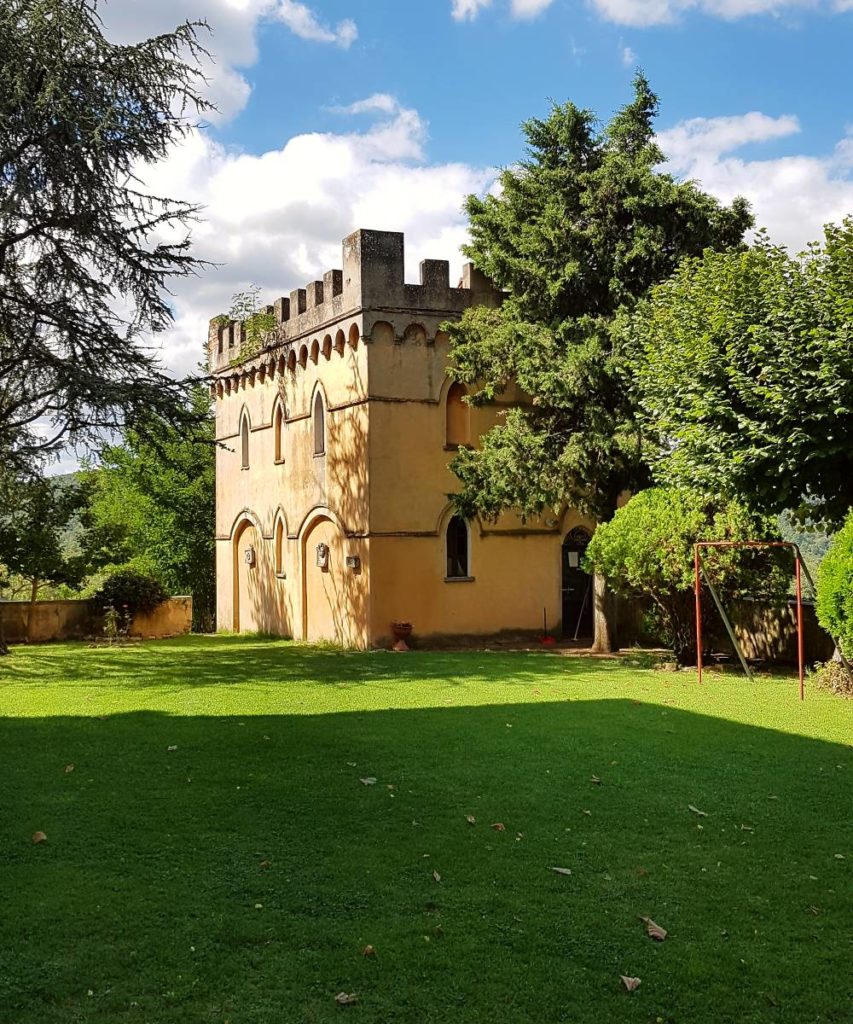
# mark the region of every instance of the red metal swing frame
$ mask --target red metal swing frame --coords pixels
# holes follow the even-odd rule
[[[804,571],[814,591],[814,583],[808,570],[803,561],[799,547],[794,542],[776,541],[707,541],[694,544],[694,569],[695,575],[694,588],[695,598],[698,683],[702,683],[703,668],[702,649],[702,633],[701,576],[705,575],[705,579],[745,673],[749,679],[753,679],[752,673],[736,639],[733,628],[723,608],[722,603],[702,564],[701,551],[706,548],[788,548],[794,550],[795,560],[796,600],[797,616],[799,699],[804,700],[804,647],[802,601],[802,572]]]

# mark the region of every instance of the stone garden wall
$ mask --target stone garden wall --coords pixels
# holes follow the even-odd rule
[[[83,600],[62,600],[58,601],[40,601],[36,603],[33,642],[79,639],[103,635],[103,614],[98,602]],[[130,631],[131,637],[161,638],[190,632],[192,620],[192,596],[175,596],[167,600],[150,613],[140,613],[134,618]],[[0,626],[7,642],[18,643],[26,641],[30,602],[0,602]]]

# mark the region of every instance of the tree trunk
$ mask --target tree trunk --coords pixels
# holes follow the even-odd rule
[[[27,626],[27,643],[33,643],[35,631],[36,607],[40,580],[34,578],[31,583],[31,590]]]
[[[8,655],[10,653],[8,645],[5,638],[5,617],[3,611],[3,600],[0,598],[0,656]]]
[[[615,595],[602,576],[596,573],[593,577],[593,623],[594,635],[591,649],[593,653],[611,653],[618,650],[618,641],[616,627],[616,608]]]

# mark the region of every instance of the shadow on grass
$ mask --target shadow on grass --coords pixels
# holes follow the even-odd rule
[[[369,1022],[577,1021],[839,1021],[848,1019],[851,928],[851,748],[667,708],[614,699],[480,707],[245,717],[180,717],[144,712],[95,719],[62,717],[0,720],[5,779],[0,795],[5,892],[0,933],[0,1020],[5,1024],[136,1021],[260,1023],[338,1020],[342,1011]],[[671,933],[663,945],[648,940],[638,915],[649,914]],[[359,1005],[343,1011],[333,1002],[337,991],[357,992]],[[619,986],[619,973],[642,977],[642,987],[630,996]],[[48,843],[33,847],[28,837],[40,828]],[[378,957],[360,955],[370,943]]]
[[[86,680],[87,688],[113,687],[118,679],[139,688],[177,685],[186,688],[252,683],[347,683],[419,680],[440,680],[451,685],[474,675],[522,685],[539,681],[600,675],[625,669],[619,662],[576,658],[570,660],[547,652],[465,652],[413,651],[403,655],[385,651],[349,651],[277,640],[222,636],[218,637],[183,637],[176,640],[120,647],[85,647],[67,645],[44,645],[29,649],[20,646],[3,667],[9,670],[0,680],[0,686],[42,682]]]

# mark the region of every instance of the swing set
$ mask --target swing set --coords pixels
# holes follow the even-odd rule
[[[804,573],[814,593],[815,589],[814,582],[804,562],[798,545],[792,542],[778,541],[707,541],[694,544],[694,587],[695,599],[698,683],[702,683],[703,669],[701,580],[704,578],[744,672],[750,681],[754,681],[754,676],[738,642],[731,622],[723,606],[720,596],[705,569],[701,553],[708,548],[789,548],[794,552],[795,569],[797,636],[799,692],[800,701],[804,699],[804,644],[802,598],[802,574]],[[853,672],[836,641],[836,648],[847,671],[853,676]]]

